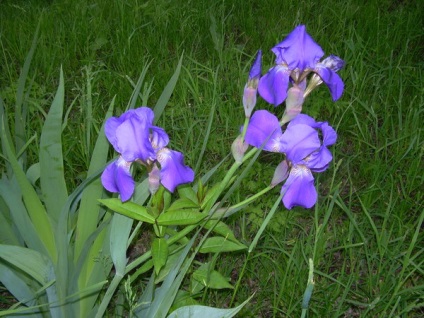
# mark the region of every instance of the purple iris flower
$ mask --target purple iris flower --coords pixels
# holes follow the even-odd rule
[[[258,88],[260,96],[268,102],[278,107],[286,98],[290,82],[296,84],[300,84],[306,77],[311,72],[318,74],[321,80],[329,87],[334,101],[340,98],[343,91],[343,83],[341,79],[335,72],[337,71],[326,59],[321,62],[320,61],[324,54],[322,49],[312,38],[307,32],[304,25],[300,25],[295,28],[283,41],[275,46],[272,51],[276,56],[276,65],[269,70],[265,75],[261,77]]]
[[[184,160],[183,155],[179,152],[171,150],[166,147],[169,142],[169,138],[165,131],[161,128],[153,125],[154,113],[149,107],[141,107],[136,109],[127,111],[119,117],[112,117],[108,119],[105,125],[105,133],[107,138],[114,148],[120,154],[119,158],[107,166],[101,177],[103,186],[110,192],[120,193],[122,202],[129,200],[134,192],[135,184],[130,170],[132,163],[138,162],[147,167],[149,174],[149,180],[159,180],[169,191],[173,192],[178,185],[183,183],[192,182],[194,178],[194,173],[192,169],[184,165]],[[157,189],[157,186],[151,185],[150,189]],[[160,163],[160,169],[156,166]]]
[[[286,155],[285,163],[279,165],[273,179],[273,183],[277,183],[284,180],[289,175],[280,192],[284,193],[283,202],[286,208],[290,209],[294,206],[301,206],[305,208],[310,208],[317,202],[317,193],[314,184],[314,178],[311,172],[321,172],[327,169],[332,157],[331,152],[326,148],[336,142],[337,135],[333,128],[326,122],[317,122],[309,116],[303,114],[299,114],[288,124],[287,128],[283,133],[277,117],[267,111],[262,110],[254,113],[249,123],[246,134],[245,139],[247,143],[258,148],[263,147],[264,150],[283,153]],[[319,130],[321,134],[320,138]]]

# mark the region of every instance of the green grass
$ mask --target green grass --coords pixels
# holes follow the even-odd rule
[[[308,258],[314,259],[315,286],[309,307],[308,317],[419,317],[424,315],[424,237],[422,232],[424,215],[423,174],[424,51],[423,8],[418,1],[328,1],[325,5],[320,2],[268,1],[126,1],[15,1],[0,1],[0,92],[9,111],[13,108],[17,81],[37,25],[40,21],[40,36],[30,71],[32,87],[27,97],[29,126],[27,138],[39,139],[42,124],[58,83],[60,65],[64,69],[68,118],[64,133],[65,160],[68,188],[73,189],[85,177],[94,140],[110,101],[116,96],[116,115],[124,109],[140,72],[149,64],[141,103],[153,106],[176,67],[180,56],[184,53],[183,72],[160,124],[170,133],[172,148],[185,152],[187,163],[194,167],[200,155],[210,113],[213,107],[214,122],[198,173],[205,172],[227,154],[243,120],[241,96],[252,57],[260,47],[264,50],[264,70],[272,65],[274,56],[268,51],[299,23],[306,24],[308,31],[328,54],[335,54],[346,60],[346,68],[340,72],[346,87],[342,100],[332,104],[327,87],[319,87],[305,103],[304,112],[332,124],[339,134],[338,143],[332,147],[335,162],[329,170],[318,176],[319,202],[315,209],[286,211],[282,205],[248,261],[234,304],[242,302],[254,292],[254,297],[241,316],[246,317],[299,317],[308,275]],[[231,218],[232,226],[243,240],[250,243],[280,191],[276,189],[259,201]],[[264,153],[231,199],[235,202],[259,191],[268,183],[279,158]],[[230,255],[220,257],[218,266],[235,284],[248,255]],[[210,304],[222,307],[230,305],[232,294],[226,291],[210,292],[205,297]],[[37,162],[37,141],[29,145],[29,163]],[[256,108],[273,109],[260,100]],[[282,107],[274,111],[281,115]]]

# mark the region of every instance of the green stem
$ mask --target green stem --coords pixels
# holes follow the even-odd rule
[[[261,236],[265,229],[277,210],[278,206],[279,206],[284,195],[282,192],[274,204],[272,208],[262,224],[255,237],[249,247],[248,252],[252,252],[255,248]]]
[[[251,203],[261,196],[269,191],[275,187],[270,185],[265,188],[259,192],[252,196],[246,199],[245,200],[225,209],[225,211],[216,213],[215,212],[213,216],[214,220],[216,218],[227,217],[235,213],[241,208]]]
[[[245,269],[250,258],[252,252],[256,246],[258,241],[260,238],[263,232],[275,213],[284,195],[284,193],[282,193],[276,201],[273,206],[271,210],[262,224],[254,239],[250,245],[248,251],[248,255],[236,284],[230,304],[230,308],[231,307],[236,295],[240,285],[242,279],[244,275]]]
[[[244,123],[242,133],[242,135],[243,141],[247,130],[247,129],[250,118],[247,118],[246,116]]]
[[[243,201],[240,202],[230,207],[229,206],[229,210],[238,208],[245,205],[249,204],[261,196],[269,191],[275,187],[270,185],[268,186],[259,192],[252,196],[251,196]]]

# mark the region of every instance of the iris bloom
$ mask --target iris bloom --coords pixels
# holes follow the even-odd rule
[[[127,111],[119,117],[112,117],[107,120],[105,126],[105,133],[107,138],[114,148],[120,154],[119,158],[107,166],[101,177],[103,186],[110,192],[119,193],[123,202],[129,200],[134,192],[135,184],[130,170],[132,163],[138,162],[147,167],[149,174],[150,188],[151,192],[155,192],[159,186],[159,182],[172,193],[178,185],[183,183],[192,182],[194,178],[194,171],[189,167],[184,165],[184,156],[179,152],[171,150],[166,147],[169,141],[169,137],[163,129],[153,125],[154,113],[149,107],[140,107],[140,108]]]
[[[322,49],[312,38],[307,32],[304,25],[300,25],[293,30],[283,41],[275,46],[272,51],[276,56],[275,66],[273,67],[260,79],[258,88],[260,96],[268,102],[277,106],[286,99],[290,81],[294,84],[301,85],[306,78],[308,74],[312,72],[318,75],[321,80],[329,87],[334,102],[341,97],[344,87],[343,81],[336,72],[343,67],[343,61],[337,56],[339,69],[337,69],[327,58],[320,62],[324,54]],[[330,60],[334,59],[334,55]]]
[[[337,135],[333,128],[326,122],[317,122],[312,118],[303,114],[299,114],[288,124],[287,128],[283,133],[277,117],[265,110],[261,110],[254,113],[248,126],[245,138],[246,142],[251,145],[269,151],[283,153],[286,155],[286,159],[277,168],[273,179],[272,184],[276,184],[287,179],[280,192],[284,193],[283,202],[286,208],[290,209],[294,206],[301,206],[305,208],[310,208],[317,202],[317,193],[314,184],[314,178],[311,172],[321,172],[327,169],[332,159],[332,155],[327,147],[335,143]]]

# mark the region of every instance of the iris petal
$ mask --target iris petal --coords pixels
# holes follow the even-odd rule
[[[300,206],[306,208],[310,208],[316,203],[317,199],[317,194],[316,190],[314,186],[314,179],[312,174],[310,170],[306,167],[302,165],[293,166],[289,176],[286,182],[281,189],[281,193],[284,193],[283,202],[286,208],[290,209],[295,206]]]
[[[320,148],[321,144],[317,131],[313,128],[309,126],[304,124],[300,124],[292,125],[289,124],[287,128],[282,137],[281,141],[285,150],[286,148],[286,155],[288,160],[295,164],[300,162],[312,153]]]
[[[280,140],[282,137],[282,131],[277,117],[269,112],[265,110],[259,110],[254,113],[249,122],[245,137],[245,142],[255,147],[260,148],[263,146],[264,150],[275,152],[283,152],[282,144]]]
[[[277,106],[285,100],[287,96],[287,91],[289,83],[289,79],[291,71],[285,66],[281,65],[277,65],[272,68],[265,75],[260,78],[258,88],[259,93],[261,97],[269,103]]]
[[[326,122],[325,122],[321,125],[320,129],[321,128],[323,135],[323,145],[328,146],[332,145],[336,142],[337,138],[337,134],[335,130]]]
[[[342,80],[338,74],[334,71],[329,68],[318,65],[315,70],[318,75],[320,76],[323,81],[328,87],[332,96],[333,101],[337,101],[342,95],[344,88],[344,84]]]
[[[156,126],[152,126],[151,129],[151,145],[152,145],[154,149],[161,149],[165,147],[169,142],[169,137],[165,131],[165,130],[161,128]]]
[[[279,64],[284,62],[292,70],[298,68],[300,72],[308,68],[314,69],[316,64],[324,54],[322,49],[312,38],[306,31],[305,25],[300,25],[295,28],[283,41],[275,46],[272,50],[277,55],[276,63]]]
[[[157,155],[157,159],[161,165],[161,169],[160,174],[161,182],[165,188],[172,192],[173,192],[178,185],[185,183],[192,182],[194,179],[194,171],[189,167],[184,164],[184,159],[183,155],[179,152],[164,148],[159,151]]]
[[[324,146],[322,146],[319,150],[313,153],[304,160],[305,164],[306,165],[314,172],[320,172],[325,171],[328,167],[328,166],[332,159],[332,155],[330,151]]]
[[[131,163],[127,162],[120,156],[117,160],[108,165],[102,174],[101,179],[102,183],[106,190],[110,192],[116,193],[120,192],[121,199],[123,202],[129,200],[134,192],[135,184],[130,172]]]
[[[145,121],[136,116],[132,116],[126,120],[116,129],[117,149],[116,149],[123,157],[127,161],[134,161],[138,159],[145,161],[155,159],[155,152],[149,140],[149,127]]]

